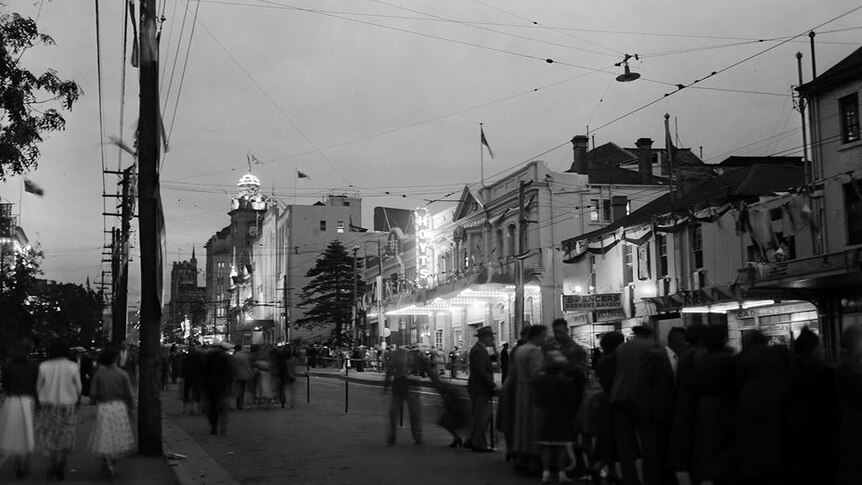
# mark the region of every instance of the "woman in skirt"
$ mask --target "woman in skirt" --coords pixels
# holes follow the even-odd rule
[[[134,409],[134,401],[130,379],[127,373],[117,366],[118,352],[112,349],[106,349],[99,357],[100,366],[93,378],[90,393],[97,406],[96,422],[90,437],[88,449],[96,456],[103,459],[106,472],[113,477],[116,473],[114,460],[134,452],[135,444],[130,421],[130,414]]]
[[[0,408],[0,467],[5,460],[11,458],[15,459],[15,474],[18,479],[27,476],[29,455],[35,450],[34,419],[34,410],[36,398],[36,387],[38,375],[38,365],[27,358],[29,351],[29,342],[19,342],[9,348],[10,361],[3,368],[2,385],[7,397]]]
[[[82,388],[78,364],[69,360],[69,346],[60,340],[53,340],[48,347],[48,359],[40,364],[37,385],[37,394],[40,407],[39,418],[36,430],[37,439],[43,452],[49,457],[51,464],[48,477],[56,476],[57,480],[64,480],[66,461],[69,452],[74,446],[78,415],[77,410]]]

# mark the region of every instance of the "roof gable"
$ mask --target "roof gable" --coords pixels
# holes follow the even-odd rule
[[[453,218],[453,221],[457,221],[474,213],[484,210],[484,206],[480,200],[467,185],[465,186],[460,196],[458,205],[455,210]]]
[[[862,79],[862,46],[813,80],[796,88],[801,94],[811,94],[821,92],[851,81]]]

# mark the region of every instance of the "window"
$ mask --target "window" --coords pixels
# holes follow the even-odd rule
[[[702,227],[699,225],[695,225],[690,227],[690,234],[692,258],[693,269],[703,269],[703,248]]]
[[[344,221],[337,221],[337,233],[344,233],[344,229],[345,229],[344,225]]]
[[[623,255],[624,265],[623,269],[624,273],[624,284],[628,285],[633,282],[634,278],[634,274],[633,253],[632,245],[626,243],[622,243],[623,249]]]
[[[855,180],[844,185],[845,214],[847,229],[847,240],[849,245],[862,244],[862,181]]]
[[[496,244],[494,253],[496,257],[502,257],[504,253],[504,237],[502,227],[496,231]]]
[[[590,280],[590,285],[588,289],[588,293],[595,293],[597,286],[597,271],[596,256],[593,254],[589,254]]]
[[[610,199],[603,199],[602,210],[602,217],[603,217],[602,221],[607,223],[612,221],[612,205]]]
[[[842,139],[843,143],[848,143],[860,140],[859,108],[857,92],[844,97],[839,100],[839,110],[840,114]]]
[[[514,257],[516,254],[516,225],[512,224],[508,226],[508,233],[509,255]]]
[[[350,206],[350,202],[348,201],[344,201],[343,204],[344,207],[348,207]]]
[[[657,273],[657,277],[664,277],[668,275],[668,257],[667,236],[664,234],[657,234],[656,237]]]
[[[591,199],[589,207],[590,213],[590,223],[600,223],[599,216],[599,199]]]
[[[435,347],[439,350],[443,350],[443,331],[442,329],[438,329],[436,330],[435,331]]]
[[[319,225],[320,231],[326,231],[326,222],[325,220],[321,220]]]

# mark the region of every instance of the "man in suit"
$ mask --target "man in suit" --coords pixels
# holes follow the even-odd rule
[[[667,347],[650,350],[644,357],[640,367],[637,385],[637,424],[643,450],[643,474],[645,485],[660,485],[674,482],[675,478],[669,463],[669,440],[678,386],[678,368],[679,358],[687,348],[684,328],[674,327],[669,331]]]
[[[638,376],[643,358],[651,350],[656,348],[653,338],[653,332],[649,327],[637,326],[632,329],[634,335],[633,339],[623,344],[616,350],[617,358],[617,368],[610,398],[610,402],[618,457],[622,467],[623,481],[624,485],[637,485],[639,481],[635,464],[638,455],[637,434],[637,409],[636,405],[638,386]]]
[[[486,452],[491,451],[486,440],[486,433],[488,429],[490,414],[490,401],[496,386],[493,377],[493,363],[487,347],[494,347],[494,334],[491,327],[486,327],[479,328],[476,335],[478,340],[469,353],[469,366],[470,374],[468,380],[467,390],[470,397],[472,409],[472,418],[470,436],[464,447],[472,447],[474,452]]]
[[[500,354],[500,363],[502,376],[501,378],[504,383],[508,375],[509,367],[510,364],[509,345],[508,343],[503,343],[502,348]]]

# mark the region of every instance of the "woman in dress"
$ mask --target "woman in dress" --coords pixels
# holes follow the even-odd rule
[[[126,372],[117,366],[118,354],[114,349],[106,349],[99,357],[100,366],[92,380],[90,394],[97,406],[96,422],[91,434],[88,448],[94,455],[103,459],[106,472],[113,477],[116,473],[114,460],[134,452],[135,446],[130,420],[130,414],[134,409],[134,400],[132,392],[131,380]]]
[[[11,456],[16,462],[15,474],[18,479],[27,476],[29,456],[35,449],[34,421],[34,410],[36,399],[36,386],[38,375],[38,365],[28,359],[29,342],[19,342],[15,345],[11,345],[9,350],[10,360],[3,368],[2,387],[6,393],[6,398],[0,409],[0,465]]]
[[[78,365],[69,360],[69,346],[60,340],[53,340],[48,347],[48,359],[40,364],[37,383],[37,392],[40,409],[38,425],[36,429],[37,439],[43,452],[49,457],[51,464],[48,477],[56,476],[57,480],[64,480],[67,455],[74,445],[78,414],[77,413],[82,387]]]

